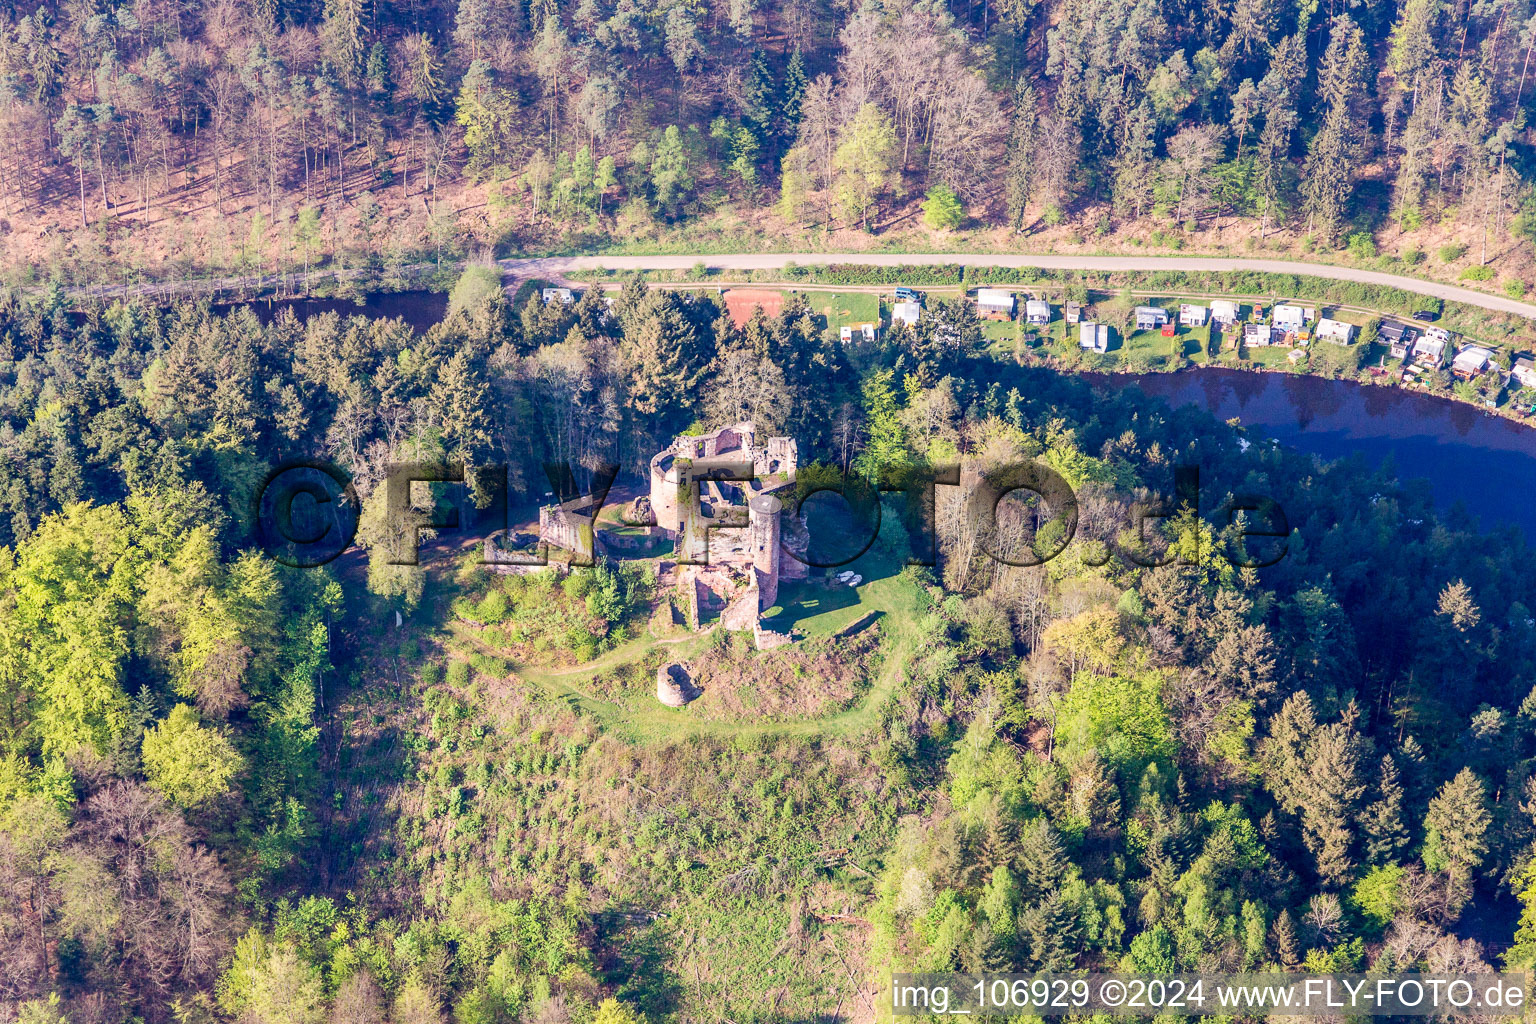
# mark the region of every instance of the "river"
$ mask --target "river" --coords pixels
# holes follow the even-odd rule
[[[1486,530],[1504,524],[1518,525],[1532,543],[1536,536],[1536,429],[1487,413],[1469,404],[1403,389],[1280,372],[1252,372],[1219,368],[1201,368],[1172,373],[1106,375],[1099,379],[1115,387],[1135,387],[1174,406],[1194,405],[1221,420],[1238,419],[1244,427],[1270,436],[1292,448],[1332,460],[1358,454],[1376,466],[1391,456],[1401,478],[1427,479],[1438,504],[1447,510],[1459,500]]]
[[[447,306],[448,293],[414,290],[413,291],[368,293],[361,301],[336,298],[265,299],[226,305],[215,305],[215,310],[222,313],[243,306],[251,308],[263,323],[269,323],[283,308],[292,309],[301,320],[326,312],[334,312],[342,316],[361,315],[373,318],[401,318],[420,335],[444,318]]]

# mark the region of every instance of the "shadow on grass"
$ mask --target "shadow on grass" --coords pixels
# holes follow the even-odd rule
[[[765,623],[776,631],[787,632],[797,627],[808,628],[803,625],[828,613],[860,605],[860,598],[855,589],[842,584],[814,581],[798,582],[780,582],[778,593],[779,603],[764,614]]]

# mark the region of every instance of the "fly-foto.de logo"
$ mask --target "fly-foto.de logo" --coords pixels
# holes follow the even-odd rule
[[[855,562],[882,536],[882,521],[899,520],[907,564],[937,566],[942,531],[949,541],[962,534],[973,550],[1003,565],[1038,567],[1064,554],[1077,538],[1082,514],[1077,493],[1063,475],[1044,462],[1028,459],[988,469],[957,464],[883,469],[870,477],[817,465],[803,466],[794,479],[758,475],[751,461],[692,459],[669,476],[666,502],[658,498],[643,520],[602,518],[619,474],[614,464],[587,469],[584,489],[570,464],[545,464],[552,499],[540,508],[537,536],[525,545],[514,545],[517,524],[510,520],[507,467],[435,463],[392,464],[368,500],[384,502],[380,543],[390,565],[417,565],[424,533],[459,530],[482,544],[483,563],[543,566],[556,548],[573,567],[631,558],[633,547],[604,532],[611,526],[672,542],[671,556],[681,565],[711,565],[711,553],[729,545],[771,546],[782,557],[816,569],[834,569]],[[1115,506],[1120,521],[1094,531],[1102,539],[1079,552],[1085,564],[1104,564],[1111,556],[1135,566],[1191,565],[1219,557],[1239,568],[1262,568],[1279,562],[1287,553],[1290,525],[1279,503],[1263,495],[1230,495],[1201,516],[1200,470],[1191,465],[1174,468],[1170,489]],[[320,567],[342,555],[357,537],[362,501],[348,474],[333,464],[304,461],[282,465],[268,475],[253,510],[262,547],[277,561],[295,567]],[[818,503],[839,513],[818,526],[810,512]]]

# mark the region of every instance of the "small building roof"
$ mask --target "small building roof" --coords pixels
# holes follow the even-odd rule
[[[978,288],[976,297],[979,304],[1005,306],[1012,308],[1015,298],[1013,293],[1002,289],[984,288]]]
[[[1212,300],[1210,306],[1212,315],[1219,318],[1237,319],[1239,312],[1239,304],[1229,300]]]
[[[1459,351],[1454,358],[1452,365],[1454,370],[1470,373],[1478,373],[1486,368],[1493,354],[1489,349],[1478,346],[1467,346]]]
[[[1437,363],[1443,356],[1448,342],[1444,339],[1428,336],[1427,334],[1415,343],[1413,350],[1414,356],[1426,355],[1431,356]]]
[[[1155,306],[1137,306],[1135,309],[1135,314],[1137,318],[1148,317],[1168,317],[1168,312],[1164,308]]]
[[[920,318],[921,306],[915,301],[905,301],[892,304],[892,321],[910,324],[916,324]]]
[[[1352,324],[1328,318],[1323,318],[1318,321],[1315,333],[1317,338],[1344,343],[1348,343],[1352,337],[1356,328]]]

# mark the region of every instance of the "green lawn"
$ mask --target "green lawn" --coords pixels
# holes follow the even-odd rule
[[[1158,329],[1151,330],[1132,330],[1124,334],[1119,347],[1111,349],[1110,354],[1123,359],[1138,357],[1156,366],[1165,366],[1172,354],[1176,339],[1164,338]]]
[[[1292,365],[1289,360],[1290,348],[1283,345],[1249,348],[1247,357],[1249,361],[1264,366],[1274,368],[1285,368]]]
[[[824,317],[826,328],[833,332],[843,326],[873,322],[883,324],[881,304],[878,295],[870,293],[823,291],[804,291],[803,295],[817,315]]]

